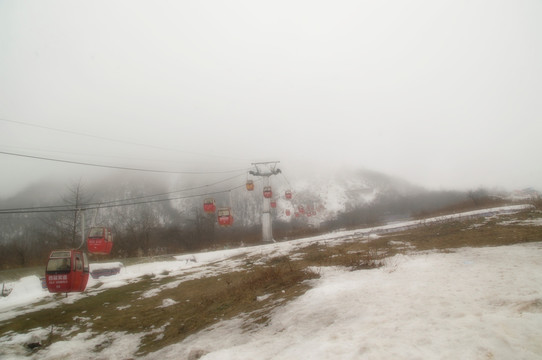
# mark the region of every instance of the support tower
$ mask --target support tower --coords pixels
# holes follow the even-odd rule
[[[277,168],[278,161],[272,161],[268,162],[253,163],[251,164],[255,169],[248,172],[254,176],[259,176],[263,177],[263,187],[269,186],[269,177],[281,173],[281,170]],[[263,200],[262,215],[262,241],[267,242],[273,242],[272,225],[270,205],[271,198],[263,197],[262,195]]]

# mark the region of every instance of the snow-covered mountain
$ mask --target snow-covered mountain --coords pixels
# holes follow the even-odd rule
[[[167,221],[165,214],[174,210],[182,216],[189,217],[200,210],[204,197],[215,197],[218,206],[232,207],[237,214],[241,225],[249,226],[260,221],[262,183],[257,181],[255,191],[249,192],[242,186],[244,180],[238,178],[233,181],[222,182],[207,178],[185,180],[181,178],[173,181],[155,176],[135,176],[127,174],[122,176],[113,176],[89,183],[82,181],[80,199],[74,199],[74,188],[79,183],[72,182],[64,184],[54,183],[45,183],[35,184],[8,199],[2,200],[3,208],[27,207],[57,205],[73,205],[78,201],[83,204],[90,203],[100,208],[98,216],[108,219],[130,213],[129,207],[145,204],[159,214],[163,222]],[[277,205],[276,218],[285,221],[289,219],[284,210],[290,210],[290,216],[295,214],[300,206],[315,211],[324,220],[332,218],[339,213],[372,203],[379,197],[414,194],[425,192],[422,188],[380,173],[364,170],[344,170],[328,174],[301,173],[287,180],[281,175],[270,179]],[[293,197],[290,201],[283,196],[287,190],[292,191]]]

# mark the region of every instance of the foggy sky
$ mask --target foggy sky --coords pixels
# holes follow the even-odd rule
[[[252,161],[279,160],[286,167],[300,169],[306,162],[324,169],[343,165],[381,171],[435,189],[466,189],[481,186],[515,189],[530,186],[542,190],[542,141],[542,1],[269,1],[13,1],[0,2],[0,151],[92,163],[172,170],[224,170],[248,167]],[[51,177],[73,180],[105,171],[100,169],[4,155],[0,154],[0,198],[21,189],[27,184]]]

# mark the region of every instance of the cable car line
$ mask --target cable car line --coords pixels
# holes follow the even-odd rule
[[[158,202],[176,200],[185,199],[205,196],[214,195],[227,192],[245,186],[244,184],[243,184],[230,189],[206,193],[190,195],[170,198],[149,200],[144,201],[134,202],[123,204],[114,204],[104,205],[104,203],[98,204],[91,206],[84,206],[85,210],[91,210],[101,208],[112,208],[117,207],[137,205],[150,203],[154,203]]]
[[[216,185],[233,179],[245,175],[243,174],[234,176],[218,181],[214,183],[203,185],[191,188],[184,189],[163,193],[136,197],[124,199],[119,199],[96,203],[92,203],[84,204],[84,207],[88,208],[90,206],[100,206],[106,204],[124,202],[160,196],[173,194],[175,193],[195,190]],[[23,213],[23,211],[39,210],[45,210],[38,212],[48,212],[46,210],[57,210],[50,212],[73,211],[73,205],[68,204],[66,205],[57,205],[45,206],[22,208],[18,208],[0,209],[0,213]],[[72,207],[68,210],[64,209],[67,207]]]
[[[187,199],[189,198],[200,197],[219,194],[245,187],[245,183],[225,190],[199,194],[184,196],[162,199],[158,199],[135,202],[123,204],[115,204],[103,205],[103,203],[99,204],[94,204],[90,206],[83,204],[79,207],[75,207],[67,208],[71,205],[64,205],[62,209],[40,208],[33,208],[22,210],[12,210],[8,211],[4,210],[0,210],[0,214],[16,214],[39,213],[44,213],[51,212],[49,213],[60,212],[70,212],[83,210],[94,210],[100,208],[110,208],[128,206],[152,203],[175,200]]]
[[[167,195],[179,192],[189,191],[212,186],[222,183],[243,175],[241,174],[224,179],[217,182],[196,187],[178,190],[170,192],[155,194],[123,199],[112,200],[104,202],[94,203],[85,204],[85,206],[91,206],[105,204],[113,203],[130,201],[135,200],[152,197]],[[34,207],[22,208],[18,208],[0,209],[0,213],[4,212],[13,211],[39,210],[70,207],[74,205],[66,204],[68,205],[55,205]]]
[[[179,171],[157,170],[137,168],[125,167],[81,162],[37,156],[15,153],[0,151],[0,154],[43,160],[65,163],[81,165],[97,167],[114,169],[147,172],[160,173],[179,174],[192,175],[215,174],[219,174],[245,171],[248,169],[239,169],[223,171]]]
[[[289,188],[293,188],[292,187],[290,183],[284,174],[285,173],[281,173],[282,177],[283,176],[287,183]]]
[[[125,204],[115,204],[105,205],[100,206],[100,208],[110,208],[126,206],[136,205],[166,201],[177,200],[206,196],[219,194],[227,192],[241,188],[245,186],[244,182],[243,184],[234,187],[229,189],[207,193],[190,195],[170,198],[164,199],[159,199],[136,202]],[[86,207],[85,210],[94,209],[98,209],[98,205],[93,207]]]
[[[123,202],[142,199],[156,197],[160,196],[169,195],[176,193],[195,190],[199,189],[213,186],[233,179],[245,175],[241,174],[239,175],[233,176],[213,183],[185,189],[168,192],[150,195],[141,196],[125,199],[112,200],[98,203],[94,203],[86,204],[88,206],[97,205],[101,205],[119,202]]]

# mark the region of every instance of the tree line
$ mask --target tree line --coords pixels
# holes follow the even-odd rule
[[[227,194],[217,195],[217,202],[234,206],[238,215],[232,227],[218,227],[214,214],[205,214],[199,198],[189,198],[175,201],[145,202],[128,206],[98,208],[85,211],[85,222],[87,230],[91,225],[111,227],[114,238],[113,252],[106,257],[92,256],[97,259],[149,256],[237,246],[244,244],[260,243],[261,239],[260,211],[261,207],[261,194],[255,193],[237,195]],[[372,226],[395,220],[425,216],[444,211],[456,211],[500,203],[484,189],[469,192],[442,191],[405,194],[392,191],[382,192],[370,204],[350,203],[341,211],[319,218],[319,226],[305,216],[284,218],[275,213],[273,221],[273,232],[276,240],[291,239],[342,228],[361,226]],[[0,214],[0,269],[43,265],[51,250],[64,248],[77,248],[81,246],[86,234],[81,234],[82,211],[12,214]],[[131,198],[144,194],[165,192],[166,186],[154,183],[145,185],[121,184],[117,186],[98,189],[84,186],[80,181],[68,186],[61,197],[63,203],[78,208],[84,204],[104,202],[108,199]],[[299,194],[306,202],[319,202],[318,194]]]

